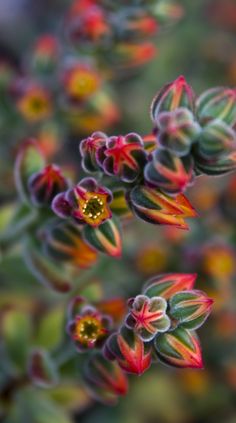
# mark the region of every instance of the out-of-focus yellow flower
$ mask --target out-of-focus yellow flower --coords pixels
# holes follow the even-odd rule
[[[157,272],[160,272],[164,270],[167,263],[167,258],[168,258],[166,249],[152,244],[145,246],[139,251],[137,255],[136,260],[138,271],[143,273],[145,275],[151,275]]]
[[[36,87],[31,87],[24,92],[18,101],[17,104],[18,109],[22,115],[25,119],[31,122],[36,122],[47,118],[51,115],[52,107],[50,97],[45,89],[42,87],[34,86]]]
[[[202,371],[197,371],[189,369],[186,369],[185,371],[180,374],[179,375],[184,388],[189,393],[197,395],[201,394],[205,394],[206,392],[209,388],[210,381],[209,379],[209,375],[206,370]]]
[[[213,277],[218,278],[222,278],[226,279],[231,277],[235,271],[235,257],[234,253],[228,246],[222,245],[212,245],[208,247],[210,248],[205,249],[203,259],[203,267],[205,271]]]
[[[91,96],[100,88],[101,80],[97,72],[93,69],[87,66],[80,64],[74,66],[67,70],[64,76],[65,89],[68,96],[74,100],[81,101],[87,100]]]

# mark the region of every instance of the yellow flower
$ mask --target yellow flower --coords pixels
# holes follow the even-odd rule
[[[49,117],[51,113],[51,104],[50,99],[47,93],[43,88],[39,87],[35,87],[26,91],[20,99],[17,104],[18,109],[22,115],[25,119],[32,122],[36,122],[45,119]]]

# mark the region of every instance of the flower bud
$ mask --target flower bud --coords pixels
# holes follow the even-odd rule
[[[138,295],[133,299],[128,300],[129,309],[130,307],[129,313],[126,318],[126,326],[129,328],[134,330],[141,339],[145,342],[149,342],[155,337],[157,333],[162,332],[166,332],[170,327],[170,318],[166,315],[167,303],[165,299],[161,297],[152,297],[151,299],[144,295]]]
[[[97,159],[106,174],[116,176],[125,182],[133,182],[139,175],[143,169],[143,167],[146,162],[146,152],[145,152],[142,138],[136,133],[130,133],[125,136],[113,136],[109,138],[106,142],[106,148],[99,149],[97,155]]]
[[[187,330],[179,326],[178,328],[170,332],[160,334],[155,338],[154,345],[155,350],[160,360],[165,363],[169,365],[174,367],[187,368],[201,368],[203,367],[201,350],[199,342],[195,333]]]
[[[101,170],[97,161],[96,157],[98,149],[104,147],[107,139],[107,135],[101,132],[95,132],[89,137],[81,141],[80,146],[79,144],[80,153],[82,157],[82,165],[83,169],[87,172],[95,172],[99,170]]]
[[[49,206],[56,195],[61,192],[68,188],[68,183],[64,176],[62,175],[61,170],[57,165],[48,165],[38,172],[33,174],[30,178],[28,184],[29,190],[31,197],[33,203],[38,206]]]

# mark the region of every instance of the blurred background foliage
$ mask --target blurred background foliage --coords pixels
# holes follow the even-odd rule
[[[1,332],[4,343],[0,341],[0,388],[5,386],[0,405],[0,411],[7,408],[9,412],[0,420],[9,423],[67,423],[71,422],[90,423],[208,423],[236,423],[236,290],[235,286],[236,266],[236,177],[232,175],[219,179],[200,177],[188,193],[199,214],[199,218],[192,222],[189,233],[175,229],[153,227],[141,222],[130,223],[125,227],[124,252],[121,260],[110,258],[101,259],[98,268],[88,270],[80,281],[88,298],[95,300],[117,296],[127,298],[138,293],[144,281],[153,275],[166,272],[195,272],[199,274],[197,288],[203,288],[215,301],[213,313],[207,324],[200,332],[205,370],[176,370],[155,366],[141,378],[131,377],[130,392],[117,406],[110,408],[96,403],[90,399],[80,383],[79,369],[82,358],[78,355],[64,364],[67,352],[63,350],[64,326],[64,314],[69,300],[77,291],[63,296],[41,286],[27,269],[22,259],[22,246],[18,244],[2,257],[0,270],[1,286],[0,306]],[[179,0],[185,11],[183,18],[173,27],[167,28],[159,34],[157,42],[158,53],[155,59],[135,73],[113,81],[114,96],[123,118],[107,131],[111,134],[133,131],[145,134],[150,132],[151,127],[147,112],[153,95],[164,84],[182,73],[198,94],[206,88],[217,85],[236,85],[236,0]],[[17,69],[25,51],[29,50],[37,36],[44,32],[59,31],[63,14],[68,6],[67,0],[0,0],[0,58],[9,60]],[[53,388],[46,390],[29,385],[24,370],[30,346],[37,346],[51,351],[60,366],[60,382]],[[15,198],[10,175],[10,181],[4,180],[5,189],[1,193],[0,226],[3,230],[13,212],[10,200]],[[79,135],[63,141],[63,161],[71,161],[80,139]],[[3,152],[8,149],[8,140],[5,133]],[[4,169],[4,154],[0,160]]]

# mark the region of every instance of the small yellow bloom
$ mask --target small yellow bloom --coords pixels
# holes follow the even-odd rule
[[[36,122],[45,119],[49,117],[51,113],[51,104],[50,99],[47,93],[44,89],[35,87],[25,92],[18,102],[17,106],[20,112],[25,119],[32,122]]]

